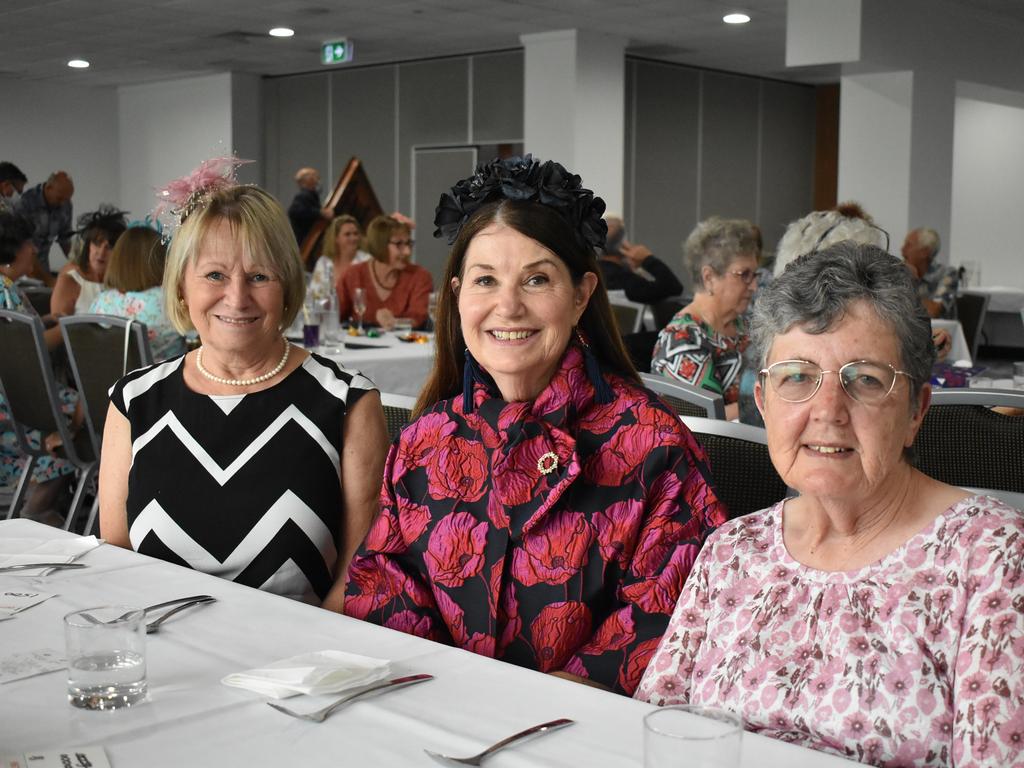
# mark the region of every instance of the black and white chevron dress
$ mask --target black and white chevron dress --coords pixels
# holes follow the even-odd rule
[[[195,393],[184,384],[182,356],[126,375],[111,390],[111,400],[131,424],[132,460],[128,483],[127,516],[131,545],[136,551],[257,588],[308,602],[319,602],[332,586],[343,511],[340,476],[343,421],[348,408],[374,384],[357,373],[343,370],[330,361],[314,355],[270,389],[238,396],[213,396]]]

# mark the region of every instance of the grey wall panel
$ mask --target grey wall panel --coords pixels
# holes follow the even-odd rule
[[[472,56],[472,122],[473,128],[472,141],[476,143],[503,142],[521,140],[523,135],[524,91],[523,54],[521,50],[503,53]]]
[[[399,65],[398,205],[399,210],[410,210],[412,205],[411,178],[412,146],[448,144],[467,144],[468,135],[468,59],[464,57],[455,59],[443,59]],[[438,196],[446,183],[450,187],[452,180],[437,179]]]
[[[356,156],[360,159],[382,207],[389,212],[398,208],[395,180],[396,172],[396,154],[395,149],[396,131],[395,66],[385,66],[333,72],[331,76],[331,129],[332,165],[330,181],[325,180],[325,187],[335,183],[351,157]]]
[[[801,217],[811,210],[813,202],[813,182],[815,103],[815,93],[812,87],[769,81],[762,81],[762,137],[759,220],[765,240],[765,248],[773,250],[789,222]]]
[[[285,81],[275,79],[263,78],[263,103],[264,107],[263,122],[264,149],[263,154],[264,167],[260,171],[264,188],[275,196],[280,197],[279,182],[279,166],[280,144],[278,94],[280,89]]]
[[[636,184],[629,198],[632,202],[626,226],[630,239],[647,245],[660,258],[672,267],[684,283],[689,283],[680,265],[680,244],[695,224],[697,200],[698,104],[698,71],[643,61],[635,63],[635,120],[628,133],[635,151],[632,174]],[[627,122],[630,118],[631,98],[627,95]]]
[[[471,174],[478,160],[477,152],[473,147],[447,149],[420,150],[415,153],[414,166],[414,192],[417,203],[415,214],[418,223],[416,240],[415,261],[432,272],[435,292],[440,289],[449,250],[446,238],[434,238],[432,222],[435,208],[442,191],[437,186],[437,179],[450,179],[448,185]]]
[[[277,88],[276,98],[268,101],[268,114],[270,102],[275,102],[277,144],[275,153],[267,152],[268,161],[275,154],[273,167],[268,165],[266,179],[273,192],[286,208],[297,190],[293,179],[295,171],[304,166],[310,166],[320,171],[325,187],[331,183],[326,179],[328,167],[328,90],[329,82],[327,74],[304,75],[275,81]],[[268,129],[268,137],[274,134]]]
[[[709,72],[702,72],[702,141],[700,219],[715,215],[730,218],[755,219],[757,215],[756,200],[757,189],[759,81],[752,78]]]

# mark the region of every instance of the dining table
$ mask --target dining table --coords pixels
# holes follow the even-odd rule
[[[574,766],[627,768],[643,766],[643,718],[654,705],[374,625],[104,543],[75,560],[88,567],[29,575],[0,574],[0,590],[32,589],[56,595],[0,623],[0,670],[10,655],[43,649],[64,652],[62,617],[71,612],[107,604],[142,606],[188,595],[208,594],[217,601],[179,613],[146,640],[149,693],[144,701],[124,710],[90,711],[69,706],[65,672],[58,670],[0,684],[0,756],[91,745],[103,749],[112,768],[204,766],[433,766],[424,749],[465,756],[534,724],[565,717],[575,721],[574,725],[520,744],[487,759],[487,766]],[[292,718],[272,709],[264,695],[222,684],[223,677],[303,653],[327,650],[340,651],[390,660],[392,675],[431,674],[434,680],[368,697],[344,706],[320,724]],[[810,768],[849,765],[847,760],[747,732],[743,737],[741,766],[752,768]],[[75,535],[21,518],[0,522],[0,536],[52,540]],[[288,707],[309,710],[333,697],[299,695],[282,701]]]
[[[314,350],[350,370],[357,370],[368,378],[384,393],[417,397],[430,372],[433,363],[435,346],[433,333],[414,332],[412,341],[405,341],[403,334],[383,331],[376,337],[343,335],[343,342],[318,348]]]

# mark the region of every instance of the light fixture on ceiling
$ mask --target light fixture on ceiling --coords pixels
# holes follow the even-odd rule
[[[81,59],[72,59],[67,62],[67,66],[71,68],[79,69],[83,69],[87,68],[91,65],[88,61]]]
[[[728,24],[744,24],[750,22],[750,16],[744,13],[735,12],[725,15],[722,20]]]
[[[268,33],[270,36],[283,38],[292,37],[295,33],[293,29],[286,27],[277,27],[270,29]]]

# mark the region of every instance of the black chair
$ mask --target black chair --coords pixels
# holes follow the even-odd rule
[[[389,439],[393,441],[404,426],[410,422],[411,412],[417,399],[408,396],[382,393],[381,397]]]
[[[51,311],[51,306],[52,288],[45,286],[29,285],[19,286],[20,291],[29,302],[38,315],[42,316],[49,315]]]
[[[727,508],[730,519],[766,508],[786,497],[789,490],[774,468],[769,455],[765,430],[754,426],[728,421],[696,417],[681,417],[683,421],[704,448],[707,454],[717,496]]]
[[[38,316],[7,310],[0,310],[0,389],[11,413],[20,449],[28,458],[18,482],[6,518],[11,519],[19,508],[37,458],[48,455],[44,447],[32,448],[27,439],[26,430],[37,429],[44,435],[56,432],[63,442],[62,455],[78,469],[79,480],[63,527],[69,530],[82,505],[86,489],[97,471],[97,458],[87,433],[80,432],[77,438],[73,437],[61,408],[49,355],[44,340],[42,322]]]
[[[962,327],[972,360],[977,359],[977,352],[983,333],[983,326],[990,298],[989,294],[964,293],[956,297],[956,304],[957,316]]]
[[[705,389],[674,380],[658,374],[641,373],[640,377],[644,386],[658,394],[679,416],[705,417],[711,419],[725,419],[725,408],[722,396]]]
[[[991,410],[995,405],[1024,409],[1024,391],[981,389],[947,389],[933,391],[931,404],[914,443],[916,467],[924,473],[945,483],[963,487],[1024,493],[1024,416],[1009,416]]]

